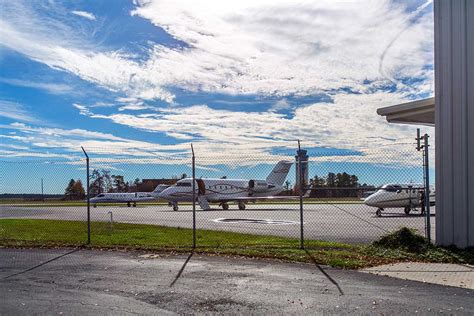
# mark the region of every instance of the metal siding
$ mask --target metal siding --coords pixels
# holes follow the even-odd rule
[[[435,72],[436,110],[436,156],[437,214],[436,218],[437,230],[437,244],[464,247],[473,245],[474,181],[473,159],[474,155],[474,128],[472,123],[474,118],[473,103],[474,99],[473,92],[474,54],[473,43],[474,31],[473,27],[474,1],[462,0],[435,0],[434,6],[435,36]]]
[[[467,1],[466,12],[466,45],[467,63],[466,72],[467,98],[466,102],[467,112],[466,119],[468,123],[467,126],[467,173],[468,189],[467,193],[468,197],[468,215],[467,223],[468,237],[468,246],[474,246],[474,1]]]
[[[466,147],[467,145],[466,140],[467,132],[465,123],[466,113],[466,91],[465,87],[466,83],[465,73],[466,65],[465,28],[466,25],[465,14],[466,5],[465,0],[457,0],[452,2],[452,32],[451,36],[452,42],[452,77],[452,135],[451,135],[453,146],[452,158],[453,166],[453,173],[452,177],[456,180],[453,189],[453,201],[452,206],[453,212],[453,239],[455,244],[461,247],[466,247],[468,234],[466,225],[467,213],[467,171],[466,158],[467,154]]]

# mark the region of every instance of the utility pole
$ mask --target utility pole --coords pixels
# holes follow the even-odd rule
[[[87,236],[88,234],[87,240],[87,244],[90,245],[91,238],[91,234],[90,215],[90,186],[89,181],[90,183],[89,166],[89,157],[87,153],[83,147],[81,146],[82,149],[86,157],[86,172],[87,180],[86,178],[87,188]]]
[[[41,192],[42,200],[44,203],[44,187],[43,178],[41,178]]]
[[[430,211],[430,191],[429,168],[429,135],[425,133],[422,137],[420,133],[420,129],[417,129],[417,150],[419,151],[423,150],[423,157],[424,191],[424,201],[425,223],[425,231],[428,243],[431,243],[431,231],[430,216],[431,218]],[[423,144],[420,142],[423,141]]]

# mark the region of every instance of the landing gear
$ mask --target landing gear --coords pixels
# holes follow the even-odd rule
[[[93,204],[93,207],[96,208],[97,206],[97,204]]]
[[[409,215],[411,211],[411,207],[405,207],[404,212],[406,215]]]
[[[174,212],[178,211],[178,203],[176,202],[170,202],[169,205],[171,205],[173,207],[173,211],[176,211]]]
[[[133,207],[136,207],[137,205],[135,201],[133,204]]]
[[[381,217],[383,209],[384,208],[379,208],[375,211],[377,212],[375,213],[377,217]]]
[[[223,210],[228,210],[229,208],[229,207],[228,203],[224,202],[222,203],[221,204]]]
[[[129,202],[127,202],[127,207],[131,207],[131,203]]]
[[[239,202],[238,205],[239,210],[245,210],[246,206],[244,202]]]

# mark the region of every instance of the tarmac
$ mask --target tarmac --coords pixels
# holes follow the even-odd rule
[[[472,315],[474,311],[473,291],[468,289],[399,279],[356,271],[349,271],[311,264],[297,264],[257,259],[253,260],[230,257],[213,257],[194,255],[167,256],[140,252],[126,252],[72,249],[0,249],[0,295],[2,299],[0,314],[28,315],[33,314],[180,314],[201,313],[274,314],[379,314],[389,315],[441,313],[445,314]]]
[[[402,209],[388,209],[384,212],[382,217],[375,217],[375,208],[369,207],[363,204],[312,204],[306,203],[304,207],[304,230],[305,238],[310,239],[351,243],[369,243],[388,233],[396,230],[401,227],[415,228],[420,234],[424,234],[425,224],[425,218],[417,213],[406,216]],[[234,205],[227,211],[215,208],[209,211],[203,211],[198,208],[196,215],[198,229],[206,229],[265,235],[270,235],[299,238],[300,234],[300,213],[298,204],[253,204],[249,203],[246,210],[240,210]],[[91,221],[109,221],[111,216],[115,222],[157,225],[192,228],[192,207],[188,205],[181,205],[179,211],[175,212],[166,205],[128,207],[124,206],[100,206],[96,208],[91,208]],[[71,206],[43,207],[38,206],[32,207],[9,205],[0,205],[0,218],[29,218],[86,221],[86,207]],[[435,223],[434,216],[431,221],[432,240],[434,241]],[[241,219],[241,222],[217,221],[220,219]]]

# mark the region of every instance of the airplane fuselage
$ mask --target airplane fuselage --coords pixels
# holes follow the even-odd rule
[[[195,186],[196,193],[195,197],[201,196],[205,197],[208,202],[220,202],[246,198],[250,199],[258,197],[263,197],[275,195],[283,191],[283,187],[267,183],[265,180],[222,179],[216,179],[207,178],[203,179],[196,179]],[[192,202],[193,196],[192,179],[181,179],[176,185],[168,188],[161,193],[160,197],[170,201],[179,202]]]
[[[155,196],[153,196],[151,192],[137,192],[135,193],[103,193],[96,196],[90,199],[90,202],[94,204],[101,203],[133,203],[151,201],[159,199]]]

